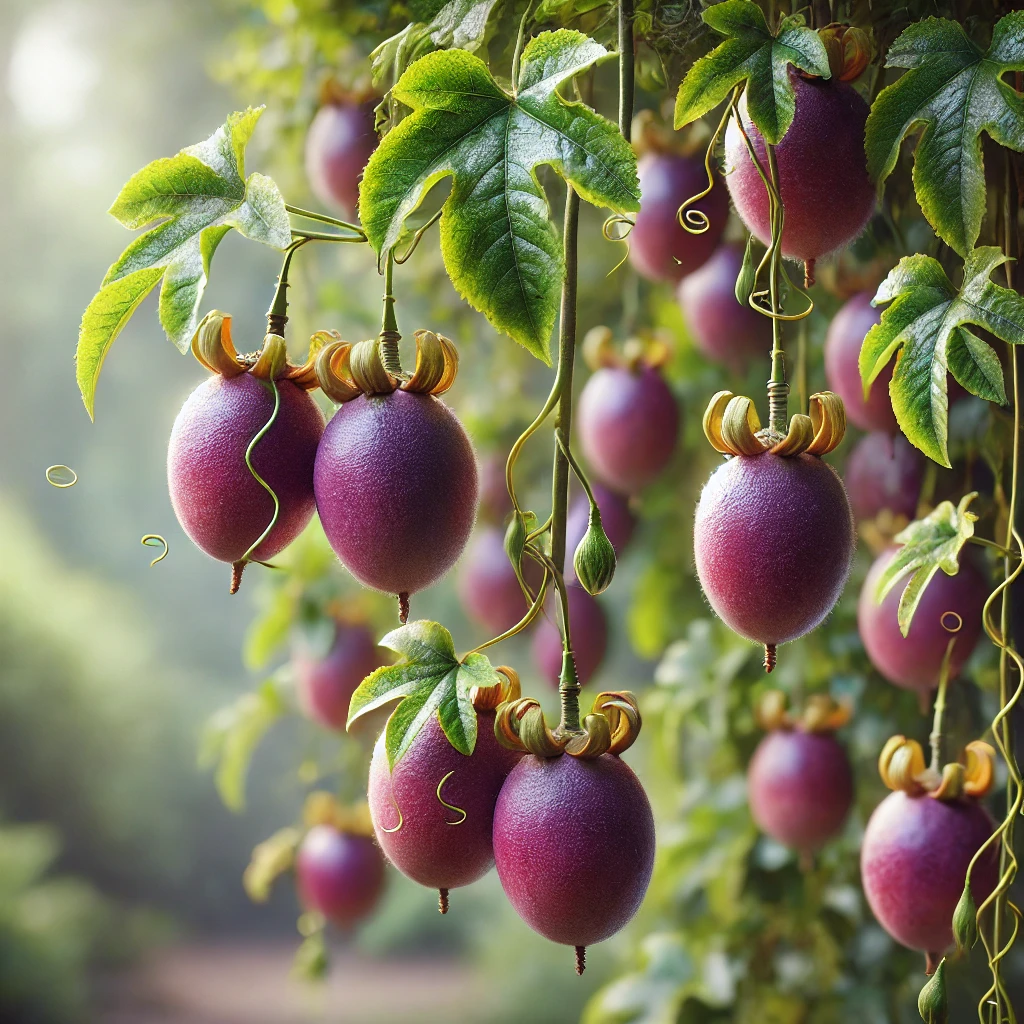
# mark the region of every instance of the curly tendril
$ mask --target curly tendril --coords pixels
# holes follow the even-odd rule
[[[712,167],[712,162],[715,149],[729,119],[739,91],[738,87],[734,92],[732,102],[728,104],[706,150],[704,163],[707,179],[707,186],[699,193],[686,200],[679,208],[676,215],[677,221],[689,234],[699,235],[709,231],[711,221],[703,211],[691,207],[711,193],[715,183],[715,178]]]
[[[628,239],[635,224],[635,220],[620,214],[614,214],[606,219],[602,225],[602,236],[608,241],[615,243],[624,243],[625,251],[621,259],[608,273],[605,277],[609,277],[624,265],[629,256],[629,246]],[[623,229],[621,233],[614,233],[614,229],[621,225]]]
[[[45,476],[48,483],[57,488],[62,489],[66,489],[75,485],[78,481],[78,474],[68,466],[61,464],[49,466],[46,470]]]
[[[162,552],[149,563],[151,568],[168,556],[169,549],[169,544],[163,536],[155,534],[147,534],[142,537],[140,542],[143,546],[154,547],[163,547]]]
[[[398,815],[398,822],[393,828],[385,828],[381,825],[381,831],[388,834],[397,833],[402,827],[404,823],[404,817],[395,797],[392,789],[391,795],[391,802]]]
[[[447,780],[455,773],[453,769],[447,773],[440,781],[437,787],[436,793],[438,801],[446,808],[462,816],[457,821],[446,821],[446,824],[453,826],[461,825],[469,817],[465,810],[445,801],[441,795],[441,791]]]
[[[407,262],[412,256],[419,244],[423,236],[429,228],[439,220],[442,214],[443,210],[439,210],[415,232],[405,252],[400,256],[395,254],[393,258],[395,264],[401,265]]]

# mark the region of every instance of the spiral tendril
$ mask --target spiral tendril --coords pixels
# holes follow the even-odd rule
[[[438,801],[446,808],[460,814],[462,817],[455,821],[446,821],[446,824],[453,826],[461,825],[468,817],[468,813],[463,809],[447,802],[441,795],[441,791],[447,780],[456,772],[450,771],[442,778],[437,787],[436,793]]]
[[[66,489],[75,485],[78,481],[78,476],[76,472],[68,466],[62,464],[58,464],[47,467],[45,475],[47,482],[59,489]],[[70,479],[60,479],[65,474],[70,474]]]
[[[254,468],[252,461],[252,454],[256,446],[268,432],[276,421],[280,408],[280,391],[276,382],[272,379],[269,383],[274,395],[274,407],[271,416],[250,442],[245,452],[245,463],[252,476],[271,497],[274,505],[274,511],[270,522],[261,534],[245,553],[240,560],[244,564],[250,560],[253,554],[269,535],[277,523],[280,511],[280,501],[275,491]]]
[[[393,258],[395,264],[401,265],[407,262],[412,256],[419,244],[423,236],[430,227],[439,220],[442,214],[443,210],[438,210],[432,217],[415,232],[406,251],[400,256],[395,254]]]
[[[169,551],[169,544],[163,536],[155,534],[147,534],[142,537],[140,542],[143,546],[154,547],[158,547],[162,546],[162,552],[150,562],[150,567],[154,566],[159,562],[166,558]]]
[[[398,823],[393,828],[385,828],[381,825],[381,831],[388,834],[396,833],[403,827],[404,821],[404,817],[392,790],[390,794],[392,804],[398,814]]]
[[[709,195],[715,185],[715,179],[712,164],[715,149],[732,111],[732,105],[726,105],[725,110],[706,150],[704,162],[708,185],[699,193],[684,201],[677,210],[676,218],[680,226],[691,235],[701,235],[710,229],[710,219],[703,211],[692,208],[694,204]],[[734,102],[736,94],[738,90],[734,90]]]

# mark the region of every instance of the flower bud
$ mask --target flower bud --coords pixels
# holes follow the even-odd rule
[[[945,968],[945,958],[939,964],[935,972],[922,989],[919,995],[918,1004],[919,1013],[925,1024],[948,1024],[949,1016],[944,972]]]
[[[738,303],[742,306],[748,306],[748,300],[755,287],[756,275],[756,266],[753,247],[754,238],[751,234],[747,240],[740,270],[735,287],[735,296]]]
[[[600,512],[596,504],[591,503],[587,530],[577,547],[574,554],[573,565],[576,576],[582,587],[593,596],[600,594],[611,584],[616,569],[616,558],[614,549],[603,529]]]
[[[516,510],[506,530],[504,541],[505,551],[518,576],[521,576],[521,564],[527,536],[527,531],[524,514]]]
[[[978,939],[977,916],[977,909],[970,890],[970,880],[969,874],[963,892],[956,907],[953,918],[953,932],[958,952],[971,949],[976,943]]]

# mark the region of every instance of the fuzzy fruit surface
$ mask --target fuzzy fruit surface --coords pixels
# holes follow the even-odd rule
[[[736,632],[760,644],[781,644],[803,635],[819,625],[833,608],[847,579],[855,545],[855,532],[851,509],[841,480],[830,466],[809,453],[790,457],[766,454],[731,458],[712,474],[702,491],[695,519],[695,559],[698,575],[712,609]]]
[[[378,141],[374,126],[373,104],[341,103],[328,103],[318,110],[308,129],[305,146],[305,166],[310,188],[319,201],[328,206],[339,209],[350,216],[357,210],[359,184],[363,170]]]
[[[913,949],[940,954],[953,943],[952,917],[963,890],[969,862],[995,828],[989,813],[971,798],[948,802],[897,791],[885,798],[874,811],[866,827],[861,850],[861,875],[866,898],[877,920],[895,940]],[[971,875],[971,893],[978,907],[994,889],[998,875],[998,847],[993,847],[978,861]]]
[[[762,739],[749,765],[748,774],[749,802],[753,818],[761,830],[784,845],[805,854],[813,853],[841,831],[853,801],[854,787],[852,772],[846,751],[834,735],[793,729],[772,731]]]
[[[607,938],[622,928],[638,911],[650,881],[655,851],[654,815],[642,786],[630,768],[616,756],[607,754],[588,760],[565,755],[549,759],[526,755],[511,773],[500,793],[494,817],[494,849],[497,870],[504,892],[520,917],[533,929],[554,942],[583,947]]]
[[[676,294],[690,333],[700,351],[710,360],[739,371],[746,369],[752,359],[769,355],[772,345],[771,320],[738,302],[735,295],[736,282],[742,265],[743,249],[734,243],[721,245],[705,264],[680,282]]]
[[[690,234],[678,223],[677,214],[679,206],[708,187],[704,163],[697,158],[666,153],[650,152],[638,161],[638,173],[641,195],[641,206],[629,235],[629,260],[640,275],[651,280],[676,282],[696,270],[709,258],[720,240],[728,219],[728,204],[720,179],[709,194],[694,207],[706,214],[710,221],[710,228],[702,234]]]
[[[873,519],[883,511],[912,520],[915,515],[925,470],[925,457],[900,434],[893,435],[882,431],[873,431],[859,440],[847,459],[844,480],[856,520]]]
[[[785,212],[782,255],[795,260],[816,260],[848,244],[860,235],[873,214],[877,195],[868,175],[864,145],[865,122],[870,108],[850,84],[821,79],[806,79],[789,70],[796,101],[795,115],[785,137],[775,146],[779,189]],[[768,194],[734,118],[730,120],[725,136],[726,180],[735,208],[748,229],[766,246],[771,242]],[[745,94],[739,102],[740,117],[766,177],[770,175],[764,139],[749,118]]]
[[[651,482],[665,469],[675,449],[679,430],[679,409],[674,396],[658,370],[642,365],[636,370],[614,367],[602,367],[593,373],[580,393],[577,415],[577,429],[584,454],[597,477],[611,489],[624,494],[634,494]]]
[[[272,521],[274,501],[253,476],[244,460],[249,444],[270,419],[274,408],[272,385],[246,373],[228,379],[214,374],[192,392],[177,416],[169,440],[167,470],[171,502],[181,526],[196,545],[210,556],[225,562],[239,561]],[[309,394],[287,380],[279,382],[280,409],[275,423],[256,445],[250,461],[276,493],[281,506],[275,527],[250,557],[259,560],[270,559],[293,541],[309,522],[315,510],[313,491],[313,468],[318,444],[324,431],[324,418]]]
[[[599,601],[576,583],[567,586],[572,642],[578,678],[581,685],[585,685],[599,670],[604,659],[608,642],[608,620]],[[563,652],[561,633],[557,624],[560,620],[557,601],[553,600],[547,604],[547,616],[539,621],[532,640],[533,658],[542,676],[557,687],[561,675]]]
[[[300,900],[307,909],[318,911],[335,924],[344,926],[354,924],[368,915],[378,902],[385,883],[384,859],[378,847],[371,837],[344,833],[329,825],[321,824],[310,829],[298,848],[295,867]]]
[[[465,546],[475,521],[478,491],[476,462],[469,438],[453,412],[436,397],[398,390],[388,395],[362,396],[343,404],[326,428],[316,458],[314,481],[317,509],[329,542],[343,564],[364,585],[390,594],[414,593],[434,583],[450,569]]]
[[[429,720],[393,772],[389,771],[383,733],[375,747],[370,767],[368,799],[377,840],[389,860],[403,873],[424,886],[449,889],[467,885],[481,877],[493,865],[492,824],[496,799],[505,779],[522,755],[501,747],[494,735],[494,712],[478,712],[478,738],[473,754],[467,757],[455,749],[444,735],[436,716]],[[442,804],[436,791],[449,772],[439,795],[458,812]]]
[[[598,482],[593,482],[591,486],[595,501],[601,513],[602,527],[618,556],[628,544],[636,527],[636,518],[630,508],[629,499]],[[566,581],[571,582],[575,580],[573,561],[575,550],[587,531],[589,524],[590,503],[585,493],[578,493],[569,507],[566,526],[566,563],[565,567]]]
[[[504,533],[496,527],[486,526],[476,531],[459,566],[457,585],[460,602],[467,616],[496,635],[503,633],[522,619],[528,608],[527,601],[504,547]],[[534,589],[541,583],[542,574],[531,559],[523,558],[524,576]]]
[[[330,729],[344,732],[351,695],[365,677],[385,662],[367,626],[338,623],[331,647],[325,655],[318,656],[301,639],[293,645],[291,661],[300,706],[307,717]]]
[[[824,347],[824,364],[828,387],[842,399],[848,419],[859,428],[868,431],[884,431],[891,434],[897,433],[899,428],[891,405],[888,388],[893,373],[894,363],[879,375],[873,383],[865,402],[859,366],[859,357],[864,339],[871,328],[880,322],[881,310],[871,306],[872,292],[864,291],[854,295],[839,309],[829,324]]]
[[[991,587],[971,556],[961,555],[959,572],[951,577],[941,570],[935,574],[924,591],[906,637],[902,635],[898,622],[898,605],[910,575],[889,592],[879,606],[873,596],[879,579],[897,551],[890,547],[875,560],[865,579],[858,602],[858,629],[868,657],[877,670],[895,686],[925,692],[937,687],[943,658],[952,634],[943,627],[942,618],[947,611],[962,617],[962,627],[957,634],[950,665],[950,678],[954,678],[968,660],[983,632],[982,611]],[[955,629],[955,618],[947,616],[946,624]]]

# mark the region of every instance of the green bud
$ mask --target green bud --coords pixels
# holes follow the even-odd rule
[[[536,524],[536,515],[532,512],[525,512],[515,511],[507,528],[504,540],[504,548],[520,582],[523,583],[521,564],[529,530]]]
[[[747,306],[749,298],[754,288],[756,273],[756,268],[753,249],[754,237],[749,235],[747,241],[740,271],[735,286],[735,296],[738,303],[743,306]]]
[[[958,952],[971,949],[976,943],[978,939],[977,916],[977,909],[970,890],[970,880],[968,875],[963,892],[956,907],[953,918],[953,932]]]
[[[587,530],[577,547],[574,555],[573,564],[576,577],[585,590],[592,595],[601,594],[611,583],[616,569],[616,558],[614,549],[603,529],[600,512],[597,506],[591,503]]]
[[[945,968],[945,958],[939,964],[935,972],[921,990],[918,1001],[918,1007],[920,1015],[925,1024],[948,1024],[949,1016],[944,972]]]

